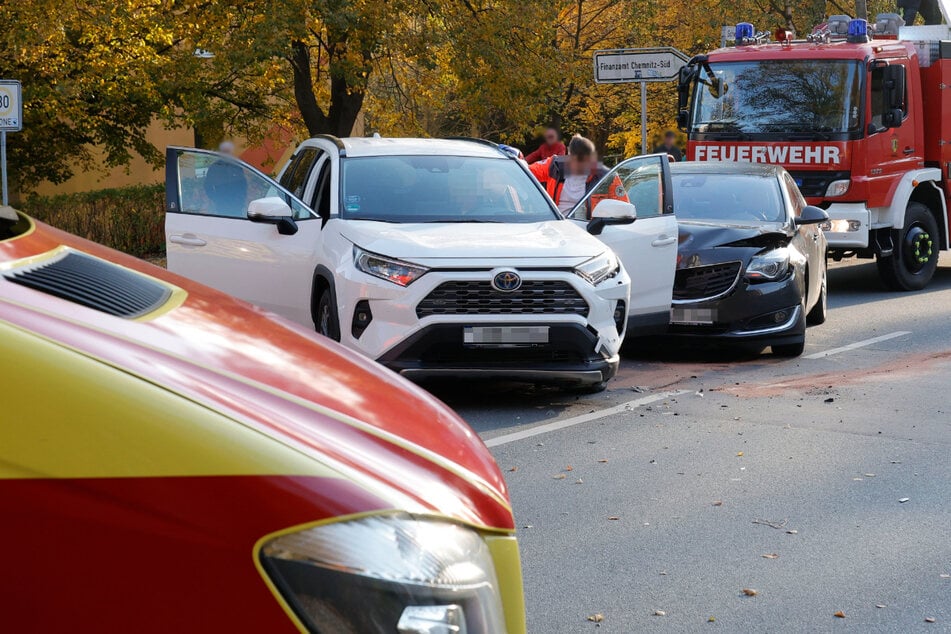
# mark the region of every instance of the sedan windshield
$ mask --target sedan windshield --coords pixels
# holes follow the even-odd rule
[[[822,139],[860,129],[860,95],[862,67],[858,61],[826,60],[766,60],[758,61],[711,64],[712,75],[702,69],[697,85],[694,104],[692,132],[712,134],[807,134]]]
[[[528,173],[514,160],[501,158],[406,155],[402,156],[354,157],[343,160],[341,212],[342,218],[402,223],[433,222],[472,222],[527,223],[559,219],[549,202]]]
[[[741,223],[786,222],[786,212],[777,177],[770,175],[694,173],[672,174],[676,217],[680,220],[696,220],[720,223]]]

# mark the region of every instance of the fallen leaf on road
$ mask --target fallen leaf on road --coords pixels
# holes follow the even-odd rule
[[[933,617],[927,617],[923,620],[927,623],[935,623],[936,621],[937,620]]]
[[[904,498],[900,498],[899,501],[898,499],[899,503],[905,503],[909,501],[911,499],[906,497]]]
[[[514,466],[509,469],[510,472],[516,472],[518,469],[518,467],[516,466]]]
[[[739,457],[743,457],[744,456],[744,452],[741,451],[736,454],[738,458]]]
[[[660,617],[666,616],[666,612],[662,610],[655,610],[654,615],[655,616],[662,616]]]
[[[567,465],[565,469],[565,471],[573,471],[573,467],[571,465]]]
[[[607,463],[608,461],[608,459],[599,459],[598,462],[601,463]]]
[[[553,476],[553,479],[565,479],[566,477],[566,475],[562,473],[563,474],[558,474]]]
[[[603,614],[599,613],[598,613],[587,616],[587,620],[593,622],[598,623],[603,622],[604,618]]]
[[[844,612],[842,611],[838,611],[834,613],[834,616],[838,618],[846,618],[846,616]]]
[[[743,590],[742,588],[742,593],[747,596],[756,596],[758,595],[758,591],[754,589],[748,588],[744,588]]]
[[[771,559],[778,559],[779,555],[776,553],[769,553],[761,555],[762,558]]]
[[[617,521],[621,518],[617,516],[610,516],[609,515],[608,520],[613,521]]]
[[[708,617],[707,621],[712,623],[713,622],[716,620],[714,616],[709,616],[711,617]]]
[[[722,504],[724,503],[720,500],[717,500],[712,503],[712,506],[717,507],[724,505]]]

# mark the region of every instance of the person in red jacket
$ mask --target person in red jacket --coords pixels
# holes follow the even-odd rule
[[[528,154],[525,159],[528,164],[539,162],[554,156],[566,155],[566,147],[561,141],[561,136],[559,131],[555,127],[550,127],[545,130],[543,137],[545,141],[534,151]]]
[[[599,163],[595,147],[591,141],[579,135],[575,135],[570,139],[566,156],[555,156],[540,162],[528,165],[531,173],[536,177],[563,214],[568,212],[610,171]],[[610,189],[612,197],[627,201],[626,193],[618,178]]]

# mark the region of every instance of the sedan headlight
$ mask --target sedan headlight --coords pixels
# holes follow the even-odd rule
[[[355,266],[359,270],[370,275],[386,280],[404,287],[410,284],[429,270],[425,267],[365,251],[354,245],[353,253]]]
[[[492,634],[505,631],[505,622],[493,560],[485,540],[476,531],[451,523],[400,514],[370,517],[319,526],[280,536],[264,544],[261,550],[262,565],[278,590],[306,626],[319,632],[395,632],[399,634]]]
[[[751,280],[756,281],[772,281],[780,279],[786,275],[789,269],[790,261],[790,254],[788,248],[779,248],[754,256],[748,265],[746,271],[746,277]]]
[[[590,259],[575,268],[574,272],[595,286],[606,280],[616,276],[620,270],[620,264],[618,259],[612,251],[607,251],[598,256]]]

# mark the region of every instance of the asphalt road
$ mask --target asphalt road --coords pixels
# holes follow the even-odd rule
[[[805,357],[789,360],[677,349],[629,354],[607,392],[586,398],[510,385],[491,385],[478,391],[433,386],[432,390],[465,417],[490,446],[510,486],[522,550],[529,629],[532,633],[673,631],[786,632],[951,632],[951,259],[946,258],[928,290],[897,295],[881,290],[873,264],[838,265],[830,271],[830,317],[826,324],[809,330]]]

